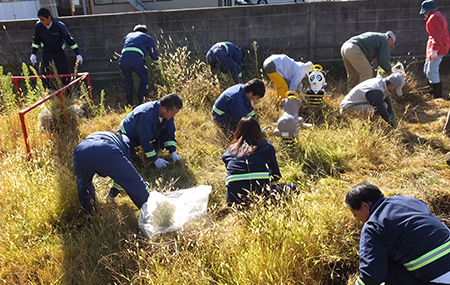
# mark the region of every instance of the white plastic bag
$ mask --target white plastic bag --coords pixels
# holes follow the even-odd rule
[[[405,75],[405,72],[403,64],[399,62],[396,63],[398,64],[395,64],[392,68],[392,72],[398,72],[402,74],[403,75]]]
[[[141,208],[139,218],[139,226],[146,236],[150,238],[156,234],[165,233],[176,231],[188,231],[197,229],[204,226],[210,219],[207,213],[207,208],[208,200],[212,187],[207,185],[203,185],[197,187],[164,193],[153,191],[151,192],[147,201]]]
[[[392,72],[398,72],[402,74],[404,76],[406,74],[405,71],[403,64],[400,62],[398,62],[391,68]],[[380,68],[378,68],[377,75],[376,77],[379,78],[383,78],[387,77],[387,74]]]

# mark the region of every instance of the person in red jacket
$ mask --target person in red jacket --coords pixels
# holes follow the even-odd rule
[[[450,41],[446,18],[437,10],[437,6],[433,0],[426,0],[422,2],[421,7],[420,14],[424,15],[426,23],[426,29],[429,35],[426,51],[426,59],[424,67],[424,72],[428,80],[431,87],[430,93],[436,98],[442,97],[442,83],[439,76],[439,66],[443,57],[448,53],[450,45]]]

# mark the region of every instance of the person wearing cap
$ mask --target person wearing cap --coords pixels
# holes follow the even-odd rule
[[[139,104],[142,104],[144,99],[148,94],[148,87],[149,83],[148,70],[145,64],[145,59],[146,55],[149,55],[151,59],[160,65],[158,52],[153,39],[147,33],[147,26],[139,24],[134,27],[133,31],[127,34],[124,39],[124,47],[123,47],[119,62],[119,66],[122,71],[127,102],[128,105],[132,105],[134,84],[132,74],[134,71],[140,78],[140,82],[137,96]]]
[[[448,53],[450,45],[450,40],[446,18],[437,9],[435,2],[430,0],[422,1],[420,14],[424,15],[426,23],[426,29],[429,35],[426,51],[426,60],[424,66],[424,72],[430,85],[430,92],[433,97],[436,98],[442,97],[442,83],[439,74],[439,67],[443,57]]]
[[[265,84],[259,79],[254,78],[244,84],[237,84],[225,90],[215,102],[212,111],[212,117],[215,122],[223,131],[227,135],[235,131],[238,124],[242,117],[252,117],[256,115],[253,107],[251,101],[257,100],[265,96]]]
[[[104,177],[109,176],[122,186],[136,206],[140,209],[148,199],[150,190],[145,182],[132,165],[130,161],[129,146],[129,140],[126,136],[116,132],[96,132],[91,134],[74,149],[73,156],[73,168],[75,173],[79,199],[83,208],[88,215],[92,215],[97,212],[95,187],[92,182],[94,174]]]
[[[358,84],[366,80],[374,77],[371,63],[376,63],[388,74],[392,72],[390,62],[390,48],[393,48],[396,38],[395,34],[391,31],[387,31],[386,33],[368,32],[352,37],[343,44],[341,48],[341,53],[347,73],[347,77],[348,91]]]
[[[80,53],[78,45],[72,37],[64,23],[57,20],[53,19],[49,10],[45,8],[41,8],[37,13],[39,20],[35,25],[32,47],[32,52],[30,60],[34,66],[37,62],[36,54],[41,46],[43,49],[41,66],[43,75],[53,75],[54,72],[50,64],[54,61],[58,74],[70,74],[66,56],[64,51],[65,43],[67,43],[76,55],[76,61],[80,64],[84,61]]]
[[[351,188],[346,195],[345,202],[356,219],[364,223],[360,236],[359,265],[360,274],[354,285],[377,285],[381,284],[392,285],[404,284],[411,285],[417,285],[450,284],[450,231],[448,227],[432,214],[424,201],[417,199],[400,195],[385,197],[378,187],[367,182],[363,182]]]
[[[220,69],[224,73],[230,72],[232,76],[235,83],[242,83],[242,74],[241,63],[244,57],[244,54],[241,49],[237,46],[230,42],[220,42],[213,45],[209,50],[206,55],[206,59],[208,64],[214,69]]]
[[[263,68],[266,73],[275,85],[277,92],[278,100],[280,103],[282,99],[286,98],[286,92],[291,91],[299,93],[301,92],[303,87],[302,82],[303,78],[305,78],[312,69],[313,65],[311,61],[304,63],[296,61],[288,56],[284,54],[274,54],[265,59],[263,64]]]
[[[343,114],[353,111],[360,112],[370,112],[374,111],[380,115],[385,121],[395,128],[397,125],[391,102],[389,95],[395,93],[400,96],[403,94],[402,89],[406,82],[401,73],[395,72],[385,78],[374,78],[364,81],[353,88],[344,98],[340,105],[340,112]]]

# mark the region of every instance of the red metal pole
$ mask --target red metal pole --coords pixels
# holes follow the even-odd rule
[[[90,79],[90,75],[91,74],[87,73],[86,77],[88,84],[89,91],[90,95],[90,99],[91,99],[92,106],[94,106],[92,91],[91,83]]]
[[[24,119],[25,113],[28,111],[20,111],[19,113],[19,117],[21,122],[22,130],[23,131],[26,148],[27,153],[28,157],[28,160],[32,159],[31,158],[31,152],[28,140],[28,136],[25,121],[25,117]]]
[[[63,116],[64,123],[67,127],[67,117],[65,113],[65,109],[63,104],[63,100],[62,93],[61,91],[57,93],[59,94],[58,95],[61,102],[61,108]]]
[[[15,85],[16,89],[17,96],[20,98],[21,97],[19,89],[18,82],[19,78],[11,78],[13,81]]]

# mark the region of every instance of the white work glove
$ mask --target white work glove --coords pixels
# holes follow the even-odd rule
[[[76,57],[77,63],[78,61],[80,65],[81,64],[83,63],[83,57],[81,55],[77,55]]]
[[[168,161],[161,158],[158,158],[154,163],[157,168],[168,167],[166,166],[170,163]]]
[[[438,51],[436,50],[432,50],[431,57],[430,55],[431,60],[435,60],[438,56]]]
[[[37,58],[35,54],[33,54],[30,56],[30,60],[33,65],[35,65],[37,62]]]
[[[173,161],[174,162],[180,161],[180,159],[176,152],[174,152],[171,154]]]
[[[261,127],[260,126],[261,133],[265,133],[265,130]]]

